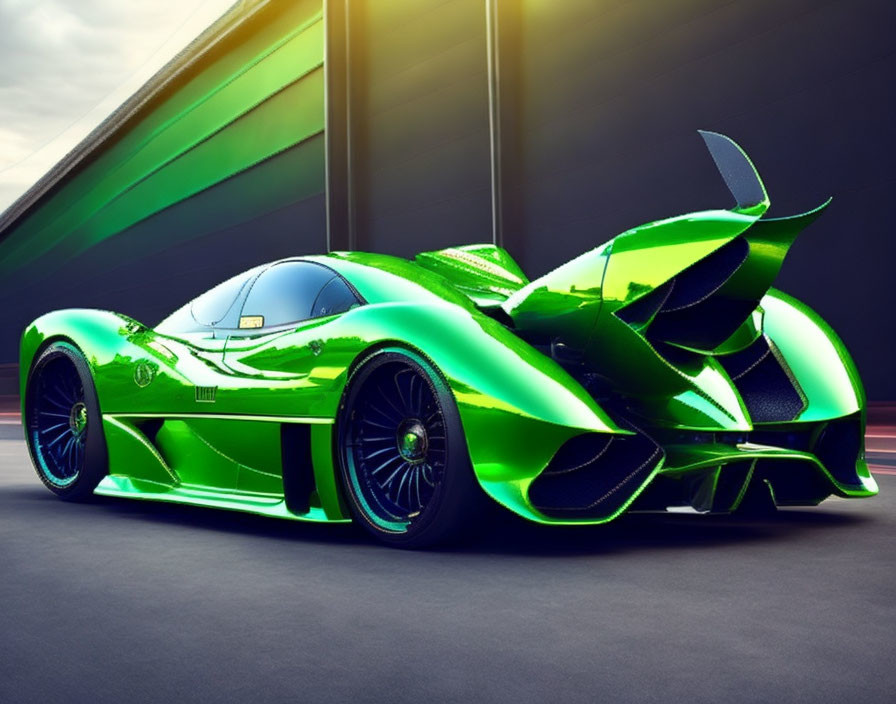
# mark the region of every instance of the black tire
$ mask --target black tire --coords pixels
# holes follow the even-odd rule
[[[28,448],[37,473],[44,485],[62,499],[73,501],[84,501],[92,497],[94,489],[108,472],[108,459],[98,399],[89,367],[82,353],[73,344],[63,341],[50,343],[32,363],[27,382],[25,402],[25,423]]]
[[[337,417],[336,450],[342,483],[350,510],[355,520],[379,540],[395,547],[420,548],[454,541],[471,533],[485,510],[486,499],[473,473],[456,404],[449,387],[435,368],[419,354],[400,348],[388,348],[377,351],[362,361],[350,377]]]

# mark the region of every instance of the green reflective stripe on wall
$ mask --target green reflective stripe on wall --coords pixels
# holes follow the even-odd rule
[[[323,131],[323,71],[316,71],[313,75],[283,91],[212,138],[182,156],[107,206],[86,224],[78,234],[78,252],[154,213],[191,196],[261,161]]]
[[[69,181],[0,244],[0,273],[11,272],[59,247],[63,257],[71,257],[146,218],[322,132],[324,124],[323,71],[323,26],[320,3],[299,3],[205,66],[198,74],[152,110],[120,140],[108,146],[83,171]]]

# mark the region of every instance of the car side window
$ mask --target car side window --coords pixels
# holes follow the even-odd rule
[[[217,325],[225,318],[239,296],[243,289],[257,272],[257,268],[247,272],[242,273],[216,286],[193,300],[190,306],[191,313],[196,322],[202,325],[209,326]]]
[[[340,276],[334,276],[323,288],[318,295],[312,307],[311,318],[315,318],[342,313],[358,305],[359,301],[346,282]]]
[[[252,280],[265,266],[259,266],[230,278],[187,303],[169,315],[155,327],[158,332],[165,334],[208,331],[209,328],[218,327],[236,326],[236,315],[240,312],[238,303]]]
[[[330,315],[330,306],[346,306],[345,299],[340,293],[338,285],[329,286],[336,279],[351,294],[344,282],[331,269],[313,262],[291,261],[273,265],[261,274],[252,286],[245,301],[240,318],[240,328],[274,327],[302,321],[314,317],[317,310],[328,310],[318,315]],[[358,302],[352,294],[353,304]]]

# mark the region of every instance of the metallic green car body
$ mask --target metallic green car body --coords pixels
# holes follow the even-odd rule
[[[421,254],[413,261],[378,254],[344,253],[298,258],[327,266],[350,283],[364,303],[345,312],[274,329],[177,331],[164,324],[153,330],[123,315],[97,310],[63,310],[42,316],[24,331],[21,348],[23,419],[31,363],[49,342],[62,339],[77,345],[89,363],[100,406],[111,471],[95,493],[207,505],[300,520],[345,521],[349,515],[339,486],[334,427],[350,373],[373,350],[390,347],[410,349],[427,358],[444,376],[457,404],[474,473],[485,492],[512,512],[541,523],[602,523],[630,508],[652,510],[681,505],[715,513],[736,510],[750,490],[768,491],[778,504],[815,504],[827,496],[862,497],[878,491],[864,460],[865,398],[858,375],[840,339],[810,308],[770,287],[792,240],[822,209],[793,218],[761,220],[769,202],[757,176],[760,192],[733,185],[738,207],[690,214],[637,227],[530,283],[505,251],[486,244]],[[604,449],[590,453],[582,466],[551,467],[582,436],[617,438],[612,469],[600,464]],[[553,483],[552,497],[585,493],[598,500],[567,507],[532,500],[533,484],[543,476]],[[305,495],[289,497],[284,474],[306,474]],[[300,447],[298,466],[287,459],[287,441]],[[628,444],[644,442],[625,470]],[[717,140],[714,157],[728,145]]]

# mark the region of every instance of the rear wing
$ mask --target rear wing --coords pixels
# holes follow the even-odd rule
[[[760,216],[768,209],[770,202],[763,183],[753,163],[739,145],[726,136],[715,132],[698,130],[702,137],[719,172],[736,201],[735,212],[751,215]]]
[[[699,131],[736,204],[731,210],[712,210],[673,217],[636,227],[563,265],[514,292],[501,306],[518,330],[557,339],[586,352],[592,347],[606,344],[608,337],[601,337],[609,314],[655,344],[666,343],[698,352],[712,353],[749,318],[777,276],[784,258],[796,236],[818,216],[829,201],[807,213],[786,218],[760,220],[770,204],[765,187],[751,160],[733,140],[717,132]]]

